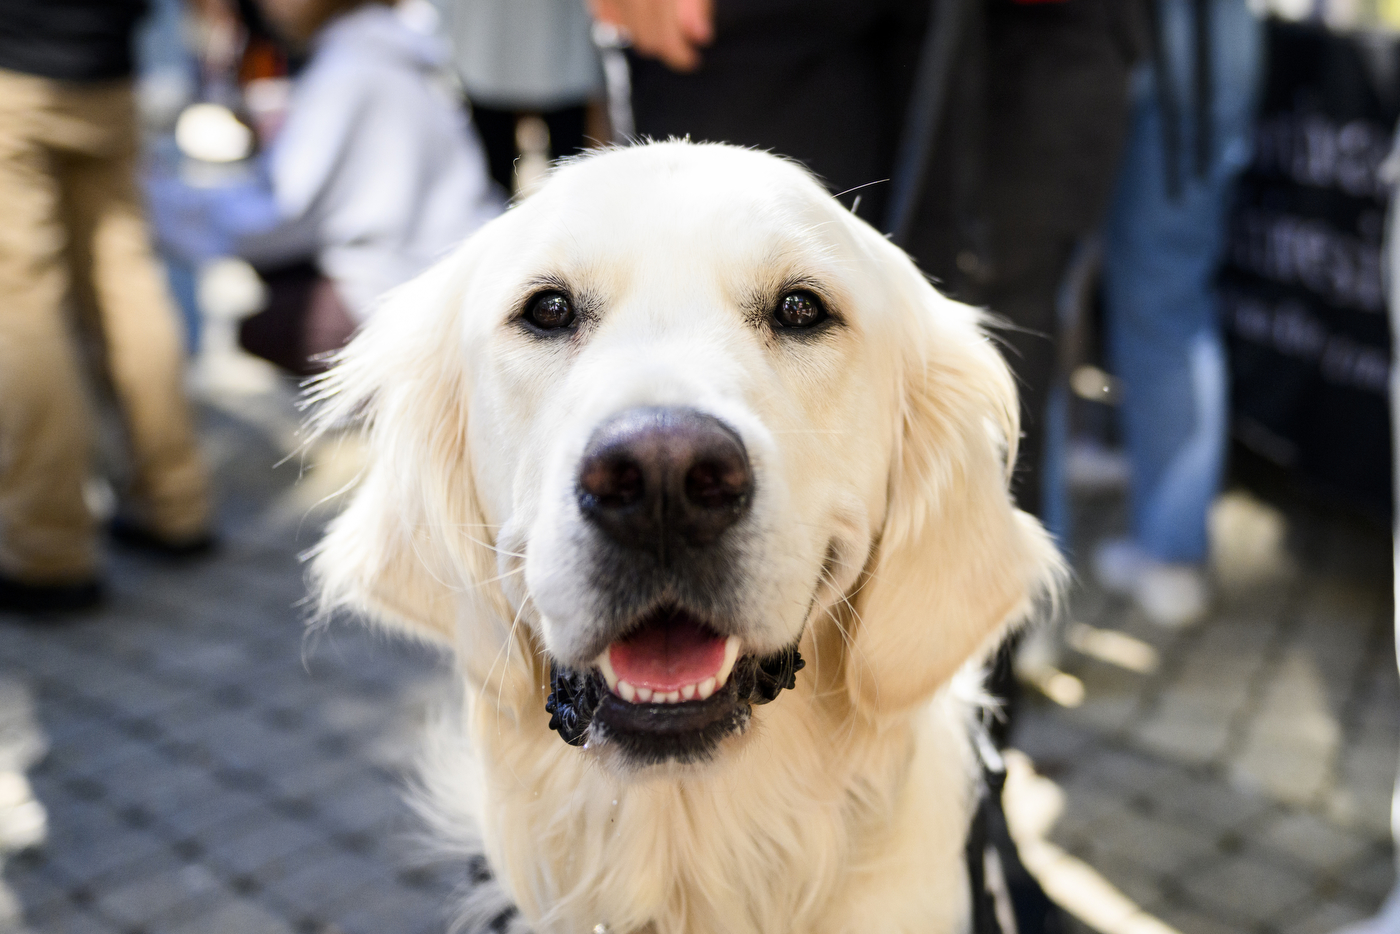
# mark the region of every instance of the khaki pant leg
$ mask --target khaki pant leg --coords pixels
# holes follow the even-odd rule
[[[90,296],[107,354],[107,368],[126,424],[134,465],[129,507],[136,518],[159,534],[176,539],[199,534],[209,526],[208,475],[197,446],[190,408],[184,392],[184,334],[166,283],[153,253],[135,179],[137,142],[133,103],[129,85],[118,84],[71,93],[65,105],[77,122],[88,122],[104,131],[99,150],[67,159],[62,176],[72,241],[73,268],[82,292]]]
[[[50,82],[0,71],[0,572],[34,583],[64,582],[91,577],[96,563],[93,520],[83,500],[82,488],[90,467],[90,417],[66,310],[68,285],[65,251],[67,237],[61,219],[61,197],[50,152],[42,141],[42,126],[50,99]]]

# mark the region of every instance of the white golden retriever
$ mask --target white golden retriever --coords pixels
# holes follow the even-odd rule
[[[321,425],[365,420],[371,462],[349,505],[330,527],[313,565],[326,608],[349,607],[453,648],[465,685],[468,758],[428,766],[449,831],[478,842],[520,929],[563,934],[884,934],[964,931],[971,908],[963,850],[979,777],[970,735],[973,705],[951,686],[1055,588],[1061,565],[1046,534],[1007,494],[1019,423],[1014,381],[974,310],[939,296],[903,253],[847,211],[800,168],[772,156],[725,146],[667,142],[591,155],[560,168],[539,193],[487,226],[438,266],[393,294],[321,385]],[[482,895],[466,909],[479,922],[502,906]]]

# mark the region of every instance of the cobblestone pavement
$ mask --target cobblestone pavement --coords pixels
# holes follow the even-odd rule
[[[291,447],[295,416],[286,393],[244,400],[243,421],[214,410],[206,414],[206,439],[221,478],[223,549],[203,563],[175,566],[117,553],[110,558],[110,606],[78,624],[43,628],[0,618],[0,755],[0,810],[10,797],[9,828],[0,818],[0,842],[30,833],[33,808],[15,808],[15,775],[25,775],[47,818],[46,842],[6,858],[0,897],[0,932],[7,934],[186,934],[415,934],[442,930],[453,883],[441,867],[422,862],[403,793],[422,722],[451,696],[444,663],[422,651],[353,626],[337,626],[317,639],[304,638],[303,579],[296,552],[313,542],[317,528],[295,486],[297,463],[271,469]]]
[[[1171,632],[1151,624],[1126,602],[1097,591],[1082,568],[1065,629],[1061,680],[1046,687],[1073,707],[1033,699],[1013,736],[1054,790],[1039,868],[1059,871],[1046,884],[1099,930],[1162,934],[1154,919],[1186,934],[1236,932],[1322,933],[1374,912],[1395,880],[1389,825],[1400,718],[1392,623],[1390,537],[1377,529],[1292,503],[1281,510],[1235,492],[1217,506],[1213,531],[1217,599],[1209,619],[1192,629]],[[1077,511],[1091,532],[1115,525],[1118,496],[1082,498]],[[1082,884],[1086,867],[1126,898],[1094,898],[1095,886]]]
[[[58,628],[0,617],[0,934],[331,934],[421,934],[443,931],[458,868],[422,859],[404,792],[423,723],[453,696],[445,662],[422,650],[343,624],[310,641],[303,635],[302,574],[295,555],[314,540],[318,521],[307,508],[340,481],[329,466],[298,484],[295,460],[272,469],[293,447],[294,415],[285,392],[253,395],[206,413],[205,435],[220,477],[225,548],[206,562],[177,567],[117,553],[110,560],[112,600],[99,615]],[[1013,773],[1012,812],[1033,863],[1067,905],[1103,932],[1214,934],[1221,931],[1320,933],[1375,909],[1392,880],[1387,814],[1400,730],[1400,704],[1389,625],[1389,553],[1385,535],[1304,511],[1284,515],[1237,495],[1221,511],[1220,599],[1207,623],[1179,633],[1152,627],[1122,602],[1080,585],[1063,629],[1068,647],[1046,689],[1070,707],[1031,698],[1015,737],[1036,765]],[[1113,496],[1082,500],[1081,513],[1109,526],[1118,507]]]

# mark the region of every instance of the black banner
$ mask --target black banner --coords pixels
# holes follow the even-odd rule
[[[1233,385],[1233,428],[1237,439],[1271,460],[1295,471],[1307,483],[1369,512],[1388,517],[1391,505],[1388,382],[1390,352],[1382,251],[1389,188],[1379,171],[1391,148],[1400,86],[1386,66],[1388,51],[1311,26],[1272,22],[1268,30],[1268,75],[1256,127],[1254,161],[1240,180],[1232,213],[1221,285],[1223,325],[1228,336]]]

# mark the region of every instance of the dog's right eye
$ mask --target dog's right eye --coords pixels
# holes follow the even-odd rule
[[[782,327],[792,329],[810,329],[821,323],[829,317],[821,301],[814,293],[804,290],[795,290],[782,295],[773,315]]]
[[[556,330],[568,327],[575,321],[575,312],[571,301],[567,295],[558,291],[550,291],[540,293],[531,298],[523,317],[528,323],[541,330]]]

